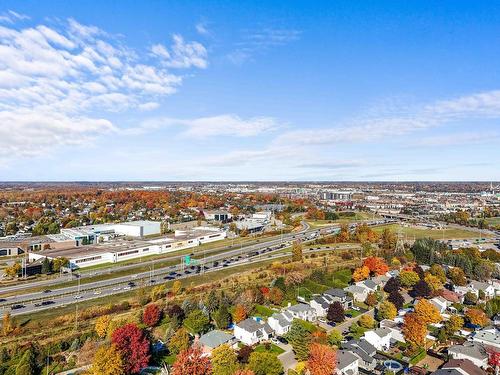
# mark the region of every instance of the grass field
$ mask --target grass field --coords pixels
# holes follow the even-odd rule
[[[446,239],[460,239],[479,238],[480,234],[476,231],[453,228],[447,228],[443,230],[437,229],[428,229],[409,227],[399,226],[395,224],[385,225],[375,227],[373,230],[380,233],[386,228],[390,229],[391,231],[396,232],[401,228],[402,233],[406,236],[408,240],[416,239],[421,238]],[[483,234],[484,237],[488,237],[486,236]]]
[[[489,218],[485,219],[486,223],[490,226],[493,226],[500,227],[500,217],[492,217],[494,218]]]
[[[342,217],[336,220],[308,220],[307,223],[314,229],[334,224],[341,224],[354,222],[366,220],[371,220],[381,218],[374,214],[366,212],[356,212],[355,216],[349,217]]]
[[[273,354],[277,356],[283,353],[285,351],[276,345],[271,343],[272,344],[261,344],[256,346],[254,350],[256,352],[264,352]]]

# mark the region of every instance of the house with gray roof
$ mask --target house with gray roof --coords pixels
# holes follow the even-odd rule
[[[234,328],[234,334],[235,338],[247,345],[253,345],[258,343],[269,339],[273,332],[271,328],[267,323],[250,318],[248,318],[236,324]]]
[[[466,359],[452,359],[443,365],[442,368],[444,370],[458,370],[461,374],[466,375],[488,375],[485,371],[473,364],[470,360]]]
[[[291,326],[294,316],[288,311],[286,310],[280,313],[275,313],[270,317],[269,317],[267,322],[274,331],[277,336],[282,336],[288,332]]]
[[[309,305],[308,304],[298,303],[300,304],[293,305],[286,308],[286,311],[291,314],[294,318],[300,319],[308,321],[315,321],[317,316],[316,314],[316,310]]]
[[[336,366],[337,374],[340,375],[359,375],[359,358],[355,355],[349,351],[345,350],[338,350],[336,353],[336,362],[337,362]]]
[[[488,364],[488,355],[483,345],[479,343],[471,342],[466,342],[461,345],[453,345],[448,348],[448,356],[453,359],[465,359],[469,360],[477,366],[482,368],[486,368]]]
[[[490,329],[483,329],[479,331],[475,332],[475,333],[472,339],[474,343],[475,342],[480,343],[487,347],[492,347],[500,350],[500,331],[494,327]]]
[[[357,285],[351,285],[345,288],[344,287],[344,291],[352,295],[353,300],[359,302],[364,302],[366,299],[369,293],[370,293],[368,289]]]
[[[212,350],[224,344],[228,344],[231,346],[235,344],[235,337],[231,334],[218,330],[213,330],[205,334],[200,337],[198,342],[205,353],[211,353]]]
[[[362,338],[361,340],[351,340],[344,344],[342,344],[342,349],[349,351],[356,356],[359,360],[359,367],[365,370],[369,371],[373,371],[377,365],[377,361],[374,357],[377,351],[377,349],[372,345]]]

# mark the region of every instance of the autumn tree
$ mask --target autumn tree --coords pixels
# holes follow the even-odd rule
[[[171,290],[172,294],[174,295],[178,295],[182,288],[182,284],[179,280],[175,280],[173,284]]]
[[[293,245],[292,246],[292,261],[296,262],[303,261],[303,250],[302,243],[299,241],[294,241]]]
[[[199,309],[195,309],[195,310],[188,314],[183,323],[184,327],[192,334],[198,334],[206,332],[209,326],[210,322],[209,318]]]
[[[365,299],[364,303],[369,306],[372,307],[376,305],[378,301],[375,293],[372,292],[368,294],[366,299]]]
[[[399,291],[401,286],[401,284],[399,278],[393,277],[391,277],[386,283],[383,289],[386,293],[390,293],[392,292]]]
[[[284,294],[279,288],[274,287],[270,289],[269,294],[269,301],[272,303],[276,305],[280,305],[283,300]]]
[[[6,311],[3,316],[2,319],[2,331],[4,336],[7,336],[14,330],[15,324],[12,317],[11,318],[10,312]]]
[[[382,233],[381,236],[381,245],[382,249],[387,250],[394,250],[396,246],[397,238],[395,234],[388,228],[385,228]]]
[[[265,352],[253,352],[249,358],[248,369],[252,370],[255,375],[279,375],[283,373],[283,367],[280,361],[277,356],[271,353]]]
[[[421,299],[415,306],[415,313],[420,321],[426,326],[429,324],[441,322],[442,318],[438,309],[431,303],[426,299]]]
[[[384,301],[378,306],[377,315],[377,319],[380,320],[387,319],[391,320],[395,318],[397,315],[397,310],[393,303],[392,303],[388,301]]]
[[[343,339],[341,332],[336,329],[333,329],[329,334],[327,338],[328,344],[332,346],[336,346],[338,347]]]
[[[356,268],[353,273],[353,275],[352,277],[355,282],[358,282],[366,279],[369,277],[370,271],[368,267],[364,266],[358,268]]]
[[[350,233],[349,228],[347,224],[341,224],[340,231],[337,236],[338,242],[346,242],[350,241]]]
[[[437,277],[443,285],[445,283],[447,279],[446,277],[446,273],[442,266],[438,264],[432,264],[432,265],[429,270],[429,273],[432,275]]]
[[[134,324],[127,324],[117,329],[112,334],[112,342],[121,353],[124,361],[126,373],[138,373],[140,370],[148,365],[150,357],[150,344],[143,331]]]
[[[361,327],[366,328],[373,328],[375,324],[375,322],[372,316],[368,315],[363,315],[359,317],[358,323]]]
[[[397,310],[399,310],[403,308],[404,302],[404,297],[398,291],[394,291],[390,293],[388,299],[389,302],[393,303]]]
[[[420,297],[429,297],[431,293],[431,290],[427,283],[423,280],[419,280],[414,286],[412,292],[413,296],[417,298]]]
[[[364,260],[363,265],[364,266],[368,267],[369,270],[371,275],[376,275],[374,276],[382,275],[388,272],[389,268],[384,259],[383,259],[379,257],[369,257]]]
[[[454,267],[449,269],[448,273],[448,277],[452,282],[454,285],[459,286],[465,286],[467,283],[466,275],[462,269],[458,267]]]
[[[234,312],[233,317],[234,322],[238,323],[246,319],[247,315],[245,308],[241,305],[237,305]]]
[[[443,284],[438,276],[435,276],[429,273],[427,273],[424,278],[424,280],[428,285],[431,290],[431,293],[435,295],[438,291],[443,289]]]
[[[161,318],[161,311],[157,304],[151,304],[147,305],[143,313],[142,319],[143,323],[150,327],[152,327],[156,326],[159,322]]]
[[[463,318],[457,315],[452,315],[445,323],[445,328],[448,334],[451,335],[463,328],[464,322]]]
[[[329,305],[327,312],[327,317],[328,321],[333,322],[339,323],[343,321],[344,321],[345,317],[344,309],[339,301],[334,301],[333,303]]]
[[[476,305],[476,304],[478,300],[478,296],[470,291],[464,295],[463,303],[467,305]]]
[[[121,352],[117,349],[115,345],[107,346],[106,345],[100,347],[96,352],[91,367],[89,371],[89,375],[125,375],[125,364]]]
[[[183,351],[178,354],[172,368],[172,375],[184,375],[188,374],[193,375],[207,375],[212,374],[212,366],[210,361],[208,357],[204,355],[200,347],[195,346],[187,349]]]
[[[416,313],[409,313],[405,315],[402,330],[405,340],[409,343],[414,347],[420,347],[424,346],[427,333],[426,325],[420,320]]]
[[[311,375],[330,375],[335,372],[336,364],[336,355],[335,350],[330,347],[330,346],[314,343],[310,347],[308,360],[307,361],[307,369],[310,371]]]
[[[237,361],[237,357],[233,349],[229,345],[225,344],[213,349],[211,356],[211,361],[214,375],[233,375],[239,367],[239,365]]]
[[[188,349],[190,344],[190,340],[188,332],[185,328],[179,328],[170,338],[168,344],[168,348],[171,353],[176,355],[182,351]]]
[[[107,334],[111,321],[111,317],[108,315],[104,315],[100,317],[96,320],[96,321],[94,329],[99,338],[105,338]]]
[[[465,316],[469,321],[470,323],[484,327],[485,326],[489,323],[489,320],[485,313],[482,310],[474,308],[470,308],[466,310]]]
[[[405,287],[413,287],[420,279],[417,273],[413,271],[409,270],[404,270],[400,272],[399,277],[401,284]]]

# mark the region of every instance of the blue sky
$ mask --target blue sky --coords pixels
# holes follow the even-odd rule
[[[500,68],[500,3],[493,1],[334,1],[328,2],[292,1],[274,2],[194,1],[1,1],[0,6],[0,180],[290,180],[500,180]]]

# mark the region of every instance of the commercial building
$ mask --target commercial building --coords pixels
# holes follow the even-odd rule
[[[196,247],[204,243],[213,242],[226,238],[226,232],[222,231],[217,228],[207,227],[197,227],[193,229],[184,231],[177,230],[174,234],[148,240],[143,238],[134,239],[124,238],[111,238],[106,241],[84,246],[76,246],[76,245],[61,249],[46,249],[39,251],[30,252],[29,257],[30,261],[41,259],[46,257],[50,259],[61,258],[69,259],[71,268],[80,268],[107,263],[115,263],[126,260],[167,253],[183,249]],[[140,230],[145,233],[144,229]]]

